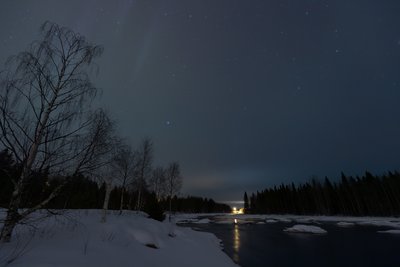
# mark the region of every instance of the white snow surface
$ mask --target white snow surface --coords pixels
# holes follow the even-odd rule
[[[223,214],[225,213],[178,213],[174,215],[175,217],[175,221],[178,223],[190,223],[198,221],[199,218],[209,217],[222,216],[227,215],[225,216],[230,216],[230,214],[229,213]]]
[[[327,232],[327,231],[317,226],[297,224],[292,227],[284,229],[283,231],[293,233],[304,233],[321,234],[326,234]]]
[[[148,218],[142,214],[137,214],[131,211],[126,211],[120,216],[116,214],[109,214],[106,223],[100,223],[100,210],[70,210],[59,216],[50,217],[36,223],[35,228],[25,225],[19,225],[16,230],[11,243],[0,245],[0,266],[17,255],[19,256],[8,266],[13,267],[48,267],[52,266],[63,267],[112,266],[163,267],[167,266],[182,267],[190,266],[197,267],[209,266],[230,267],[238,266],[221,250],[220,241],[213,234],[195,231],[189,228],[183,228],[167,222],[159,222]],[[4,217],[4,212],[0,211],[0,222]],[[39,212],[33,216],[39,217],[42,213]]]
[[[388,230],[378,231],[378,233],[394,234],[400,234],[400,229],[390,229],[392,230]]]
[[[296,222],[300,224],[304,224],[333,223],[348,223],[369,226],[389,227],[396,229],[400,229],[400,217],[365,217],[343,216],[313,216],[291,215],[292,214],[284,215],[278,215],[270,214],[266,215],[262,214],[245,214],[241,215],[233,214],[177,214],[177,222],[188,222],[192,219],[200,217],[207,217],[211,219],[211,222],[220,223],[232,223],[234,219],[237,219],[239,223],[249,223],[259,221],[275,220],[279,222],[287,223]]]
[[[193,223],[200,224],[206,224],[210,223],[210,220],[206,218],[204,219],[202,219],[198,221],[193,222]]]

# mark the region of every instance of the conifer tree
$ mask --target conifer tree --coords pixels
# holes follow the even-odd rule
[[[249,209],[249,200],[247,194],[247,192],[245,192],[244,195],[244,209],[245,213],[247,213]]]

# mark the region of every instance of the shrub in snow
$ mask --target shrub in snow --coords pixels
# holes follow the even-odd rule
[[[160,204],[157,200],[155,194],[153,193],[154,194],[150,194],[148,198],[147,197],[143,210],[148,214],[150,218],[160,221],[163,221],[165,218],[164,212]]]

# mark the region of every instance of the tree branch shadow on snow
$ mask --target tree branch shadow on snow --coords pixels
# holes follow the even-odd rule
[[[0,267],[5,267],[16,261],[19,258],[26,254],[34,248],[29,246],[35,238],[45,239],[53,237],[56,233],[57,228],[64,227],[73,232],[78,228],[82,228],[86,229],[86,226],[78,221],[73,215],[64,210],[40,210],[28,217],[22,221],[20,221],[15,230],[15,242],[1,244],[0,242]],[[84,253],[86,256],[89,241],[89,237],[86,230],[80,232],[85,235],[84,246]],[[1,252],[8,251],[3,256]],[[5,220],[1,220],[0,223],[1,223]]]
[[[8,254],[4,255],[0,255],[0,266],[3,267],[7,266],[12,263],[19,258],[30,251],[29,245],[33,239],[35,234],[34,233],[35,229],[33,228],[27,231],[31,232],[28,239],[22,239],[18,229],[18,227],[15,232],[15,240],[17,240],[12,243],[16,243],[12,249]],[[0,244],[0,249],[1,248],[1,246],[11,246],[11,244]],[[0,250],[0,251],[4,251],[5,250],[1,249]]]

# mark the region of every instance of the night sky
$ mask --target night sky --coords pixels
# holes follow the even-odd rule
[[[105,52],[99,61],[100,73],[93,81],[103,90],[101,101],[119,122],[119,132],[135,145],[145,136],[153,137],[157,165],[176,160],[180,162],[184,179],[183,193],[215,198],[220,201],[240,200],[245,190],[250,192],[284,182],[305,182],[312,176],[338,178],[341,171],[352,175],[361,174],[366,170],[379,174],[388,170],[400,170],[400,0],[329,0],[323,1],[307,0],[196,0],[123,1],[97,0],[44,0],[26,1],[2,0],[0,6],[0,62],[4,63],[7,57],[25,49],[32,40],[37,39],[40,25],[47,20],[66,26],[86,36],[90,41],[104,46]]]

